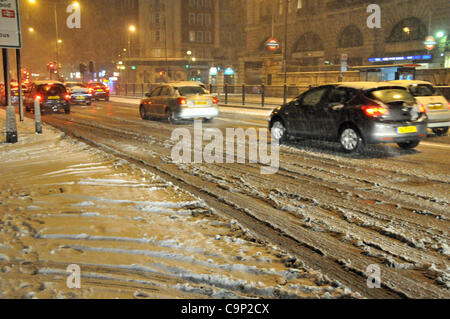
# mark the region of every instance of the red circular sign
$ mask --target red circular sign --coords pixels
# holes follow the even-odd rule
[[[427,50],[433,50],[436,44],[435,38],[432,36],[428,36],[425,40],[425,42],[424,43]]]
[[[279,49],[280,45],[280,43],[275,38],[271,38],[267,40],[266,44],[270,50],[274,51],[278,49]]]

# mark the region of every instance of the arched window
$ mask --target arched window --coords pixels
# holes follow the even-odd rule
[[[359,28],[354,25],[349,25],[342,30],[339,37],[339,48],[343,48],[358,47],[363,45],[363,36]]]
[[[427,27],[423,24],[421,20],[415,17],[411,17],[404,19],[395,25],[392,30],[386,42],[400,42],[409,41],[424,40],[427,34]]]
[[[322,51],[323,49],[323,44],[321,38],[316,34],[312,32],[307,32],[309,33],[305,33],[299,37],[296,43],[294,48],[294,52],[298,52],[317,51]]]

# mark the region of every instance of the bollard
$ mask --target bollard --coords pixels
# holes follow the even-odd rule
[[[18,141],[17,125],[16,122],[15,109],[13,106],[9,105],[6,108],[7,117],[6,120],[6,143],[17,143]]]
[[[261,86],[261,102],[263,108],[265,104],[265,86],[263,83]]]
[[[242,86],[242,105],[245,105],[246,95],[246,87],[244,83]]]
[[[42,123],[41,118],[40,101],[37,99],[35,99],[34,104],[35,122],[35,130],[37,134],[42,134]]]
[[[225,104],[228,104],[228,86],[226,83],[224,88],[225,94]]]
[[[284,84],[283,89],[284,93],[283,91],[283,105],[286,104],[287,100],[287,88],[288,90],[287,84]]]

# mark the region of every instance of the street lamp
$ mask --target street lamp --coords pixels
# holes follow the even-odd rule
[[[36,30],[32,27],[29,27],[28,30],[29,32],[33,32]]]
[[[443,31],[438,31],[436,34],[436,36],[437,38],[441,38],[445,36],[445,32]]]
[[[134,25],[130,25],[128,29],[129,33],[128,31],[128,53],[130,59],[131,57],[131,35],[136,32],[136,27]],[[126,51],[125,48],[124,51]]]

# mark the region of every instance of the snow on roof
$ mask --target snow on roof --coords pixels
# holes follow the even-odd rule
[[[343,86],[356,89],[367,90],[382,87],[387,87],[395,85],[393,84],[395,83],[385,82],[370,82],[362,81],[360,82],[346,82],[336,83],[335,85],[339,86]]]
[[[432,83],[427,81],[417,80],[396,80],[392,81],[389,81],[389,83],[395,84],[403,86],[407,86],[417,84],[423,84],[432,85]]]

